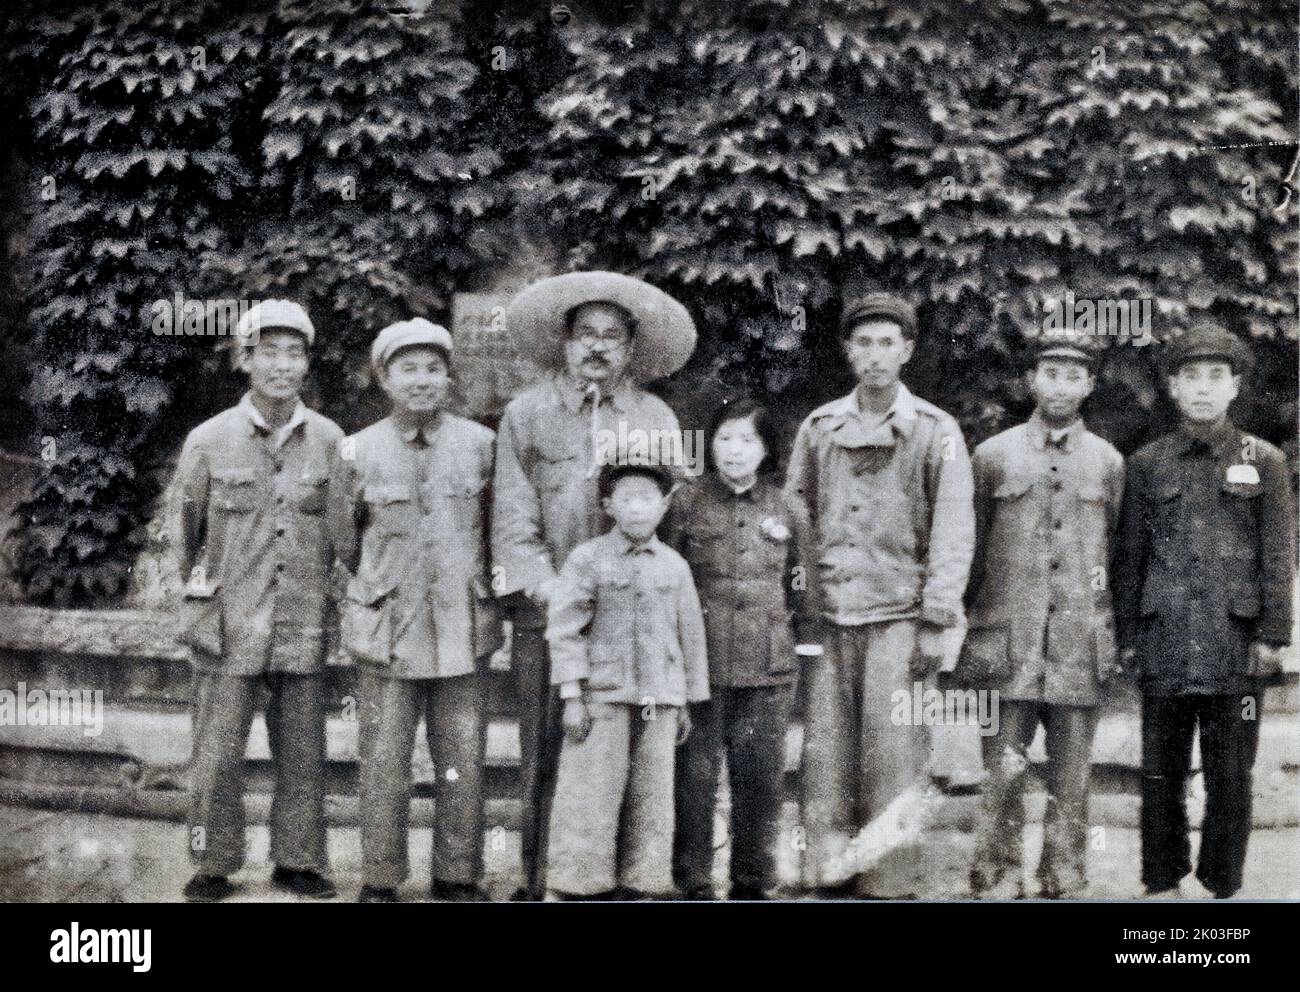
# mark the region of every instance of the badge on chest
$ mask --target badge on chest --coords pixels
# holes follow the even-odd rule
[[[1256,485],[1260,483],[1260,477],[1257,469],[1253,464],[1231,464],[1226,471],[1225,481],[1229,484],[1242,485]]]

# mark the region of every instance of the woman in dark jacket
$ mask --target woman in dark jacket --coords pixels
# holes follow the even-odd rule
[[[781,496],[780,480],[775,477],[775,435],[766,409],[748,400],[722,405],[707,432],[707,475],[676,495],[669,538],[691,566],[704,611],[710,676],[711,700],[690,706],[693,731],[678,753],[676,780],[675,882],[688,899],[712,899],[713,825],[721,757],[725,748],[731,789],[731,899],[762,899],[776,884],[775,850],[783,788],[785,738],[798,675],[794,633],[796,613],[802,625],[807,571],[801,564],[797,523]]]

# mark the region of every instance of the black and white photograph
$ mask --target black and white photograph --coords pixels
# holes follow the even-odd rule
[[[1281,957],[1240,914],[1300,901],[1300,647],[1296,542],[1300,379],[1300,5],[1222,0],[49,0],[0,11],[0,902],[40,930],[22,952],[45,967],[105,965],[140,975],[212,926],[223,942],[269,927],[313,927],[321,944],[430,919],[428,910],[311,910],[324,904],[435,904],[439,926],[556,927],[555,955],[596,916],[607,926],[769,928],[834,915],[884,941],[1015,927],[1045,954],[1076,912],[1097,932],[1079,966],[1142,974],[1171,964],[1222,973]]]

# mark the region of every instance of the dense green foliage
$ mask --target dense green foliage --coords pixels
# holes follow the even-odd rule
[[[29,597],[61,604],[111,600],[121,594],[152,502],[182,433],[238,393],[214,338],[152,335],[149,306],[156,299],[288,295],[306,302],[320,331],[313,400],[350,429],[366,410],[365,346],[379,325],[417,313],[446,319],[453,289],[480,286],[511,261],[522,230],[560,247],[562,267],[603,266],[645,275],[686,300],[703,330],[697,358],[666,389],[689,415],[723,392],[747,387],[776,400],[790,420],[847,384],[836,360],[834,319],[844,296],[864,287],[897,287],[921,305],[925,332],[908,378],[922,394],[955,411],[976,440],[1024,414],[1023,386],[1013,373],[1051,298],[1153,298],[1155,337],[1210,319],[1252,340],[1266,370],[1257,399],[1238,412],[1246,425],[1278,440],[1294,433],[1277,408],[1295,395],[1297,203],[1273,210],[1296,148],[1296,33],[1291,13],[1215,3],[1062,4],[1045,0],[701,3],[646,2],[612,14],[609,5],[433,7],[414,17],[347,0],[230,3],[140,0],[129,5],[54,5],[6,23],[3,60],[17,137],[7,169],[23,196],[3,222],[21,316],[7,315],[5,353],[32,355],[33,454],[46,457],[18,554]],[[1161,418],[1153,371],[1157,350],[1111,340],[1094,419],[1126,449]]]

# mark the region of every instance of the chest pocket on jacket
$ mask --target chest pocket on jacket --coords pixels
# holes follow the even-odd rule
[[[256,482],[257,478],[255,470],[248,468],[229,468],[214,471],[212,477],[212,503],[217,510],[224,513],[247,513],[257,509],[258,497]]]
[[[1020,499],[1032,489],[1033,483],[1031,479],[1012,476],[1001,480],[994,489],[993,499],[1010,501]]]
[[[1219,534],[1220,545],[1225,557],[1239,562],[1246,561],[1255,562],[1260,541],[1258,530],[1258,510],[1262,501],[1263,487],[1261,483],[1231,483],[1226,481],[1222,484],[1220,501],[1227,518],[1228,525]],[[1241,613],[1242,617],[1256,614]]]
[[[1025,477],[1011,476],[998,481],[992,492],[993,516],[990,522],[993,530],[986,553],[992,558],[1009,560],[1008,556],[1018,554],[1027,531],[1038,525],[1038,513],[1034,511],[1035,502],[1028,497],[1033,488],[1033,480]]]
[[[718,522],[704,521],[697,527],[692,527],[687,531],[685,554],[686,559],[704,574],[730,576],[733,571],[735,548],[735,535],[732,529]]]
[[[401,485],[375,485],[366,485],[363,495],[370,519],[369,523],[378,533],[386,535],[401,535],[409,533],[414,525],[417,511],[410,486]]]
[[[1094,528],[1104,523],[1107,491],[1102,485],[1095,482],[1090,482],[1080,486],[1077,492],[1077,505],[1080,516],[1079,523]]]
[[[443,481],[438,488],[442,499],[450,514],[457,531],[463,534],[480,532],[482,525],[482,513],[481,494],[485,484],[484,479],[459,477]]]
[[[297,493],[298,507],[301,513],[309,515],[316,515],[322,513],[326,507],[328,478],[324,475],[308,473],[303,475],[297,483]]]
[[[541,448],[537,453],[535,468],[535,483],[539,491],[545,493],[555,493],[567,487],[572,479],[583,474],[584,468],[579,452],[568,446],[562,447]]]
[[[1177,484],[1167,483],[1156,487],[1147,494],[1145,499],[1150,522],[1157,538],[1175,533],[1179,530],[1179,520],[1181,515],[1183,492]],[[1159,547],[1161,542],[1157,540],[1155,545]]]

